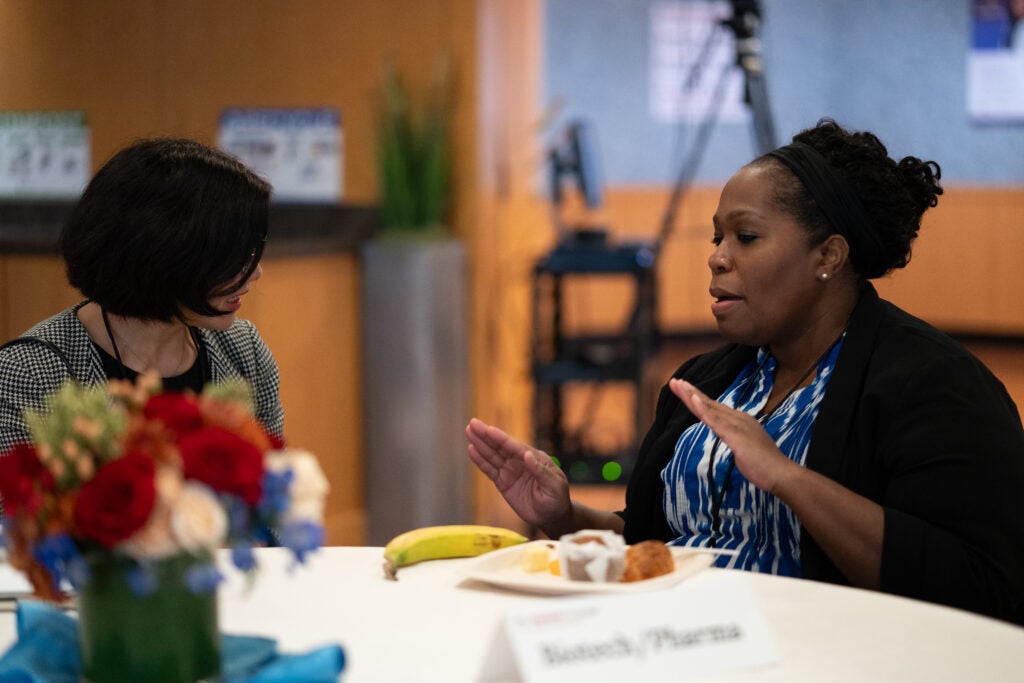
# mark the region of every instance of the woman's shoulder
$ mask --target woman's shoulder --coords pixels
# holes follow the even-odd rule
[[[947,333],[890,303],[883,300],[883,311],[867,374],[883,385],[890,381],[903,386],[913,386],[918,393],[922,387],[930,386],[948,389],[954,386],[965,395],[990,395],[994,390],[1001,399],[1010,397],[1002,381],[985,363],[966,347]]]
[[[23,333],[20,337],[28,337],[41,338],[50,341],[55,341],[81,335],[85,331],[77,315],[78,310],[88,302],[84,301],[57,313],[35,324]]]
[[[880,300],[881,314],[878,338],[879,348],[895,355],[912,357],[923,361],[939,357],[977,359],[964,345],[942,330],[886,300]]]
[[[251,321],[243,319],[236,319],[231,326],[223,330],[201,329],[200,333],[206,342],[226,351],[230,351],[242,347],[251,346],[255,343],[262,343],[262,339],[256,327]]]
[[[89,337],[76,314],[79,308],[87,302],[82,302],[37,323],[21,334],[0,346],[0,359],[15,359],[21,362],[41,355],[48,356],[57,355],[65,365],[68,358],[79,355],[89,346]]]
[[[255,325],[250,321],[238,318],[231,326],[223,330],[200,329],[199,333],[207,347],[214,356],[214,362],[221,361],[238,369],[243,369],[243,374],[249,375],[251,370],[264,363],[269,352]]]

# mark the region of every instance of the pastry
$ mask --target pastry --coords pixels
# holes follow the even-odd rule
[[[559,563],[561,575],[571,580],[602,582],[616,582],[620,580],[625,566],[625,543],[622,536],[611,531],[603,530],[584,530],[579,532],[562,536],[559,545]]]
[[[648,540],[629,546],[625,553],[625,568],[621,578],[622,582],[630,582],[644,580],[671,573],[675,570],[674,559],[669,548],[664,542],[653,540]]]

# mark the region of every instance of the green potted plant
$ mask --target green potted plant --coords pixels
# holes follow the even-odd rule
[[[464,427],[468,420],[469,388],[466,277],[466,257],[463,243],[452,235],[445,220],[451,192],[451,122],[454,104],[449,63],[443,62],[423,102],[417,103],[395,69],[388,69],[382,81],[378,145],[382,229],[380,238],[368,241],[361,250],[362,349],[365,485],[368,543],[382,546],[391,538],[412,528],[470,521],[470,473],[464,457]]]
[[[384,232],[388,234],[412,234],[432,236],[446,233],[445,221],[451,189],[451,152],[450,129],[453,103],[449,63],[443,61],[422,105],[417,107],[398,72],[394,67],[387,68],[382,82],[378,139],[381,220]]]

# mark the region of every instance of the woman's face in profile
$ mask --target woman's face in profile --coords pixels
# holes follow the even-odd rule
[[[237,319],[236,313],[242,306],[241,298],[249,291],[251,284],[262,277],[262,265],[258,264],[256,268],[246,280],[240,281],[226,293],[211,298],[209,303],[214,308],[220,311],[224,311],[227,315],[215,316],[203,316],[187,310],[185,316],[189,324],[200,328],[218,330],[227,330]]]
[[[772,164],[744,167],[731,178],[723,189],[714,219],[714,249],[708,261],[711,273],[712,312],[722,335],[729,340],[751,345],[782,344],[802,335],[814,318],[815,304],[821,293],[821,284],[817,277],[817,251],[809,246],[806,231],[773,202],[774,177],[783,170]]]

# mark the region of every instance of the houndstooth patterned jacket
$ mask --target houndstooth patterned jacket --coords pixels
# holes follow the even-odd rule
[[[87,302],[83,302],[37,324],[20,337],[39,339],[50,344],[34,342],[11,344],[0,349],[0,453],[16,444],[30,439],[22,417],[25,408],[43,410],[45,398],[71,378],[86,386],[107,382],[101,359],[85,329],[77,318],[77,310]],[[205,351],[212,382],[240,376],[252,384],[256,416],[273,435],[282,436],[284,413],[279,397],[279,377],[277,367],[270,351],[251,322],[239,319],[226,331],[198,330]]]

